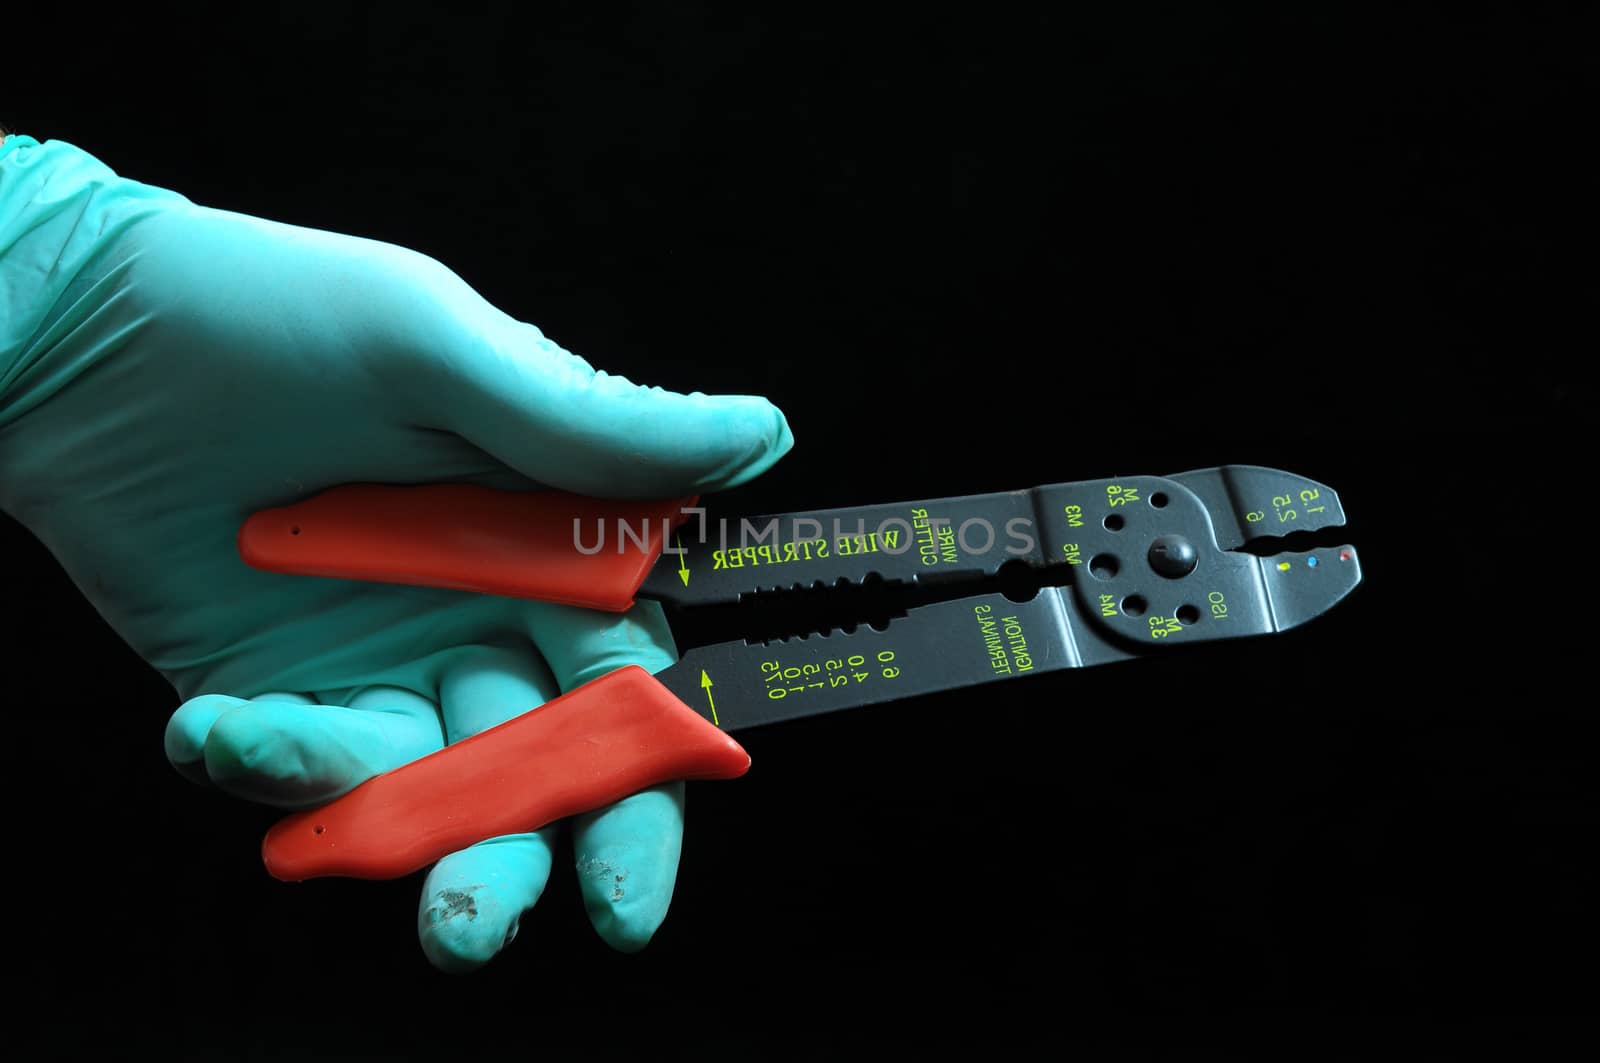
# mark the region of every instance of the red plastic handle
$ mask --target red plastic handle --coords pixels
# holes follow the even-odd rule
[[[669,529],[681,522],[697,498],[639,501],[601,500],[554,491],[517,493],[459,484],[400,486],[360,484],[336,487],[303,502],[258,512],[247,519],[237,536],[241,556],[250,566],[276,572],[439,587],[540,600],[620,612],[632,606],[634,593],[660,555]]]
[[[488,838],[534,830],[562,818],[610,804],[650,786],[678,779],[727,779],[745,774],[751,759],[739,744],[682,702],[642,668],[630,666],[608,674],[512,720],[371,780],[321,808],[293,814],[276,823],[263,840],[263,858],[271,875],[287,882],[333,875],[372,879],[399,877],[421,869],[452,852]]]

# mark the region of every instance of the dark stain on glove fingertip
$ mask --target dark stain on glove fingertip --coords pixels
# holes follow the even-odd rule
[[[431,924],[436,925],[455,919],[463,915],[469,920],[476,920],[478,913],[476,902],[476,891],[482,888],[482,883],[463,889],[448,889],[440,891],[432,905],[428,909],[428,919]]]

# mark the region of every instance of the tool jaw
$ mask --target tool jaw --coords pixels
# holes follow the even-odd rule
[[[1297,476],[1255,466],[1231,466],[1164,477],[1128,477],[1040,487],[1034,493],[1047,556],[1072,568],[1071,595],[1081,624],[1142,650],[1282,631],[1316,617],[1347,595],[1361,580],[1360,566],[1353,547],[1347,545],[1262,557],[1235,548],[1281,536],[1284,528],[1314,531],[1343,524],[1343,512],[1332,489]]]
[[[1013,562],[1046,572],[1044,585],[1072,584],[1062,598],[1070,604],[1076,630],[1091,630],[1137,654],[1162,646],[1268,633],[1296,626],[1335,605],[1361,581],[1359,561],[1350,545],[1267,555],[1288,534],[1319,533],[1344,524],[1344,511],[1333,489],[1298,475],[1258,466],[1222,466],[1162,477],[1136,476],[1080,481],[1024,490],[727,520],[713,514],[682,523],[673,533],[673,544],[645,579],[639,595],[681,605],[732,604],[763,595],[876,581],[928,589],[955,587],[996,574]]]

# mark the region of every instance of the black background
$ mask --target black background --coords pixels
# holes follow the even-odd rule
[[[11,714],[9,945],[32,987],[17,1014],[63,1043],[150,1030],[190,1050],[402,1048],[490,1031],[537,1052],[547,1038],[688,1045],[745,1035],[848,1047],[845,1017],[894,1036],[1068,1034],[1129,1013],[1556,1015],[1587,1008],[1592,889],[1578,858],[1594,841],[1585,689],[1574,666],[1594,627],[1579,580],[1591,551],[1577,466],[1592,434],[1575,380],[1581,347],[1559,323],[1582,297],[1560,247],[1574,210],[1580,125],[1568,123],[1573,27],[1533,16],[1179,11],[754,15],[693,5],[591,14],[575,3],[484,15],[325,3],[203,23],[153,15],[93,42],[64,14],[13,34],[0,122],[35,136],[76,142],[121,172],[210,205],[397,242],[437,256],[499,305],[601,366],[667,388],[767,395],[787,411],[798,441],[791,457],[723,504],[751,512],[884,501],[1238,462],[1284,467],[1339,489],[1368,578],[1358,594],[1313,626],[1277,638],[749,732],[754,771],[739,783],[695,785],[673,914],[646,953],[621,957],[592,936],[565,863],[513,947],[483,973],[455,980],[431,971],[413,938],[417,882],[278,884],[260,869],[256,844],[273,814],[191,788],[164,764],[160,733],[177,699],[96,617],[40,546],[8,521]]]

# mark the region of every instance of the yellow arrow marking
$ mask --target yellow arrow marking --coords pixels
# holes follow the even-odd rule
[[[713,684],[711,679],[703,668],[702,673],[701,685],[705,692],[711,709],[714,724],[720,727],[720,721],[718,720],[711,688]]]
[[[686,565],[686,555],[683,551],[681,540],[681,535],[677,535],[675,540],[679,553],[679,575],[685,587],[689,584],[690,573]]]

